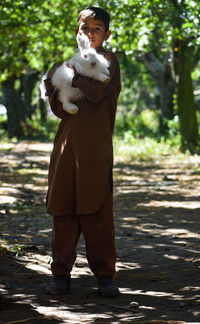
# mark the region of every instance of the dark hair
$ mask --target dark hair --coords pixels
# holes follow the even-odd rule
[[[110,18],[110,16],[108,12],[101,8],[100,7],[90,6],[91,7],[87,7],[80,12],[78,16],[78,21],[84,16],[86,17],[91,15],[96,19],[103,21],[105,27],[105,31],[109,30]]]

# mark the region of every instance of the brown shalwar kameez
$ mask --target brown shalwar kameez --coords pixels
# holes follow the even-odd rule
[[[56,63],[51,69],[45,82],[51,108],[55,115],[61,119],[55,139],[49,167],[47,203],[47,212],[53,216],[54,225],[52,241],[53,260],[52,265],[52,273],[60,275],[70,273],[75,259],[77,242],[81,232],[85,237],[87,257],[91,269],[96,276],[108,275],[115,276],[115,265],[116,259],[114,241],[114,226],[112,204],[112,174],[113,158],[112,135],[115,119],[118,96],[121,88],[120,81],[120,73],[118,61],[115,55],[111,52],[103,51],[102,53],[110,62],[111,79],[109,83],[103,83],[75,73],[72,85],[82,90],[84,94],[83,99],[75,102],[80,109],[77,115],[71,115],[64,111],[58,99],[57,92],[52,86],[50,77],[58,65]]]

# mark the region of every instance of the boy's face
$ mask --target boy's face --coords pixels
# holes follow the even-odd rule
[[[110,30],[106,31],[105,32],[105,27],[103,22],[100,20],[94,19],[93,17],[89,16],[90,17],[82,18],[80,19],[79,24],[79,31],[82,31],[89,39],[91,43],[91,47],[97,49],[102,47],[103,41],[108,39],[110,35]]]

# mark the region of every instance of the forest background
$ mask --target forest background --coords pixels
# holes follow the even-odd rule
[[[121,67],[122,91],[120,95],[114,138],[115,145],[121,143],[129,157],[137,153],[141,158],[145,150],[154,155],[158,150],[165,154],[180,151],[191,154],[199,154],[200,150],[199,134],[200,114],[200,0],[120,0],[96,1],[92,3],[87,3],[82,0],[37,0],[4,0],[0,5],[0,103],[6,107],[5,114],[0,114],[0,140],[20,140],[24,138],[53,141],[59,120],[53,118],[46,103],[41,98],[39,87],[42,77],[48,70],[54,62],[61,62],[71,57],[77,49],[75,34],[78,11],[89,5],[97,5],[109,11],[111,16],[111,37],[106,46],[117,54]],[[128,147],[136,145],[134,151],[128,151]]]
[[[200,115],[200,0],[95,0],[89,3],[81,0],[0,0],[0,236],[0,322],[9,323],[29,322],[35,320],[39,323],[98,323],[102,322],[123,323],[200,323],[199,271],[200,267],[200,227],[199,223],[200,205],[199,189],[200,173],[200,141],[199,137]],[[73,272],[72,295],[48,298],[44,293],[44,287],[50,274],[51,252],[50,242],[52,221],[45,210],[49,158],[59,119],[53,116],[46,102],[42,101],[39,87],[42,77],[55,62],[61,62],[71,57],[77,50],[75,31],[77,27],[77,15],[80,10],[91,4],[101,6],[111,13],[111,36],[104,46],[115,52],[119,59],[121,70],[122,90],[120,94],[114,137],[115,162],[113,170],[114,180],[114,210],[116,229],[116,237],[118,284],[122,293],[117,299],[110,301],[100,300],[97,295],[96,282],[87,266],[84,240],[79,242],[78,255]]]

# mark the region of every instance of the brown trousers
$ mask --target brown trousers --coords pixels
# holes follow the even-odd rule
[[[108,195],[100,209],[95,214],[73,215],[53,216],[52,250],[53,257],[53,261],[51,265],[52,273],[55,275],[68,275],[71,271],[76,258],[77,253],[76,250],[78,241],[81,233],[83,233],[86,249],[86,254],[89,266],[91,270],[97,278],[107,275],[115,279],[116,273],[115,267],[116,261],[116,253],[114,239],[113,203],[111,195]]]

